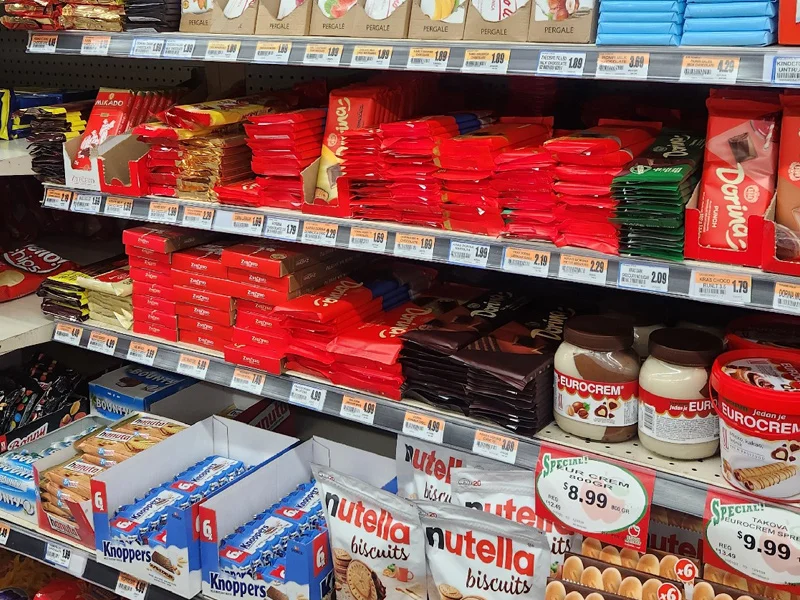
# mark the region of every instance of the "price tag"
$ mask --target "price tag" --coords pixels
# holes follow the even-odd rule
[[[381,230],[357,227],[351,227],[348,247],[352,250],[373,251],[371,252],[385,253],[388,239],[388,234],[386,230]]]
[[[30,53],[55,54],[57,48],[58,34],[35,34],[30,37],[27,50]]]
[[[165,46],[165,40],[154,38],[135,38],[131,47],[130,54],[131,57],[144,58],[160,58]]]
[[[485,268],[488,262],[490,246],[486,245],[476,244],[452,240],[450,243],[449,260],[450,263]]]
[[[310,222],[306,221],[303,225],[302,238],[303,243],[334,247],[336,246],[336,241],[338,230],[338,225],[334,224]]]
[[[115,587],[115,593],[129,600],[144,600],[148,589],[148,584],[125,573],[120,572],[117,583]]]
[[[703,559],[706,563],[729,571],[733,570],[771,586],[800,586],[800,514],[733,493],[710,487],[706,500],[704,519],[704,540]]]
[[[771,81],[776,84],[787,85],[796,85],[800,84],[800,58],[796,57],[782,56],[776,56],[774,59],[773,71]]]
[[[131,216],[133,208],[133,199],[107,197],[104,209],[104,214],[108,216],[127,218]]]
[[[669,275],[669,268],[665,267],[656,267],[627,263],[620,263],[617,286],[621,288],[659,292],[668,293]]]
[[[153,366],[158,350],[157,346],[151,345],[136,341],[131,341],[129,347],[127,354],[127,360],[145,364],[149,366]]]
[[[233,213],[232,218],[232,228],[235,233],[237,233],[254,236],[261,236],[264,224],[264,217],[261,215],[241,213]]]
[[[440,419],[413,412],[407,411],[404,418],[402,433],[410,436],[440,444],[443,442],[443,437],[445,426],[445,421]]]
[[[700,300],[734,304],[749,304],[751,301],[752,281],[750,276],[733,276],[702,272],[693,270],[689,292],[690,297]]]
[[[511,464],[515,464],[518,447],[518,440],[498,434],[476,430],[473,444],[472,453]]]
[[[462,66],[461,71],[465,73],[502,74],[507,74],[510,58],[511,50],[466,50]]]
[[[70,345],[79,346],[83,332],[82,328],[64,323],[58,323],[55,327],[53,339],[56,341]]]
[[[598,56],[595,77],[605,79],[647,79],[650,57],[649,53],[600,53]]]
[[[178,59],[183,59],[192,58],[196,45],[196,41],[191,39],[182,39],[167,39],[165,45],[163,53],[163,58]]]
[[[586,53],[576,52],[563,52],[541,51],[537,67],[537,74],[544,75],[583,77],[586,60]]]
[[[261,395],[266,378],[263,374],[251,371],[241,368],[235,368],[233,374],[231,381],[230,386],[245,392],[257,395]]]
[[[446,71],[450,54],[450,48],[440,48],[412,47],[409,51],[409,55],[406,67],[409,70]]]
[[[304,64],[329,66],[339,66],[343,51],[343,45],[314,44],[307,44],[303,61]]]
[[[393,51],[392,47],[355,46],[350,64],[351,67],[374,68],[386,69],[390,67],[391,59]]]
[[[174,224],[177,222],[179,210],[179,205],[177,204],[161,202],[155,202],[151,201],[149,206],[148,215],[148,220],[150,221]]]
[[[5,524],[0,524],[0,545],[6,545],[11,531],[9,526]]]
[[[426,236],[414,234],[397,233],[395,237],[394,251],[394,255],[400,257],[413,258],[430,261],[433,257],[433,253],[435,244],[435,238],[431,236]]]
[[[87,349],[96,352],[108,355],[113,356],[119,339],[115,336],[97,331],[91,331],[87,345]]]
[[[220,41],[209,41],[207,45],[205,56],[205,60],[218,61],[236,61],[241,47],[241,42],[237,41],[230,41],[222,40]]]
[[[100,194],[80,193],[76,193],[72,201],[71,210],[75,212],[93,214],[98,214],[100,211],[102,203],[102,197]]]
[[[178,373],[196,378],[197,379],[205,379],[210,365],[210,360],[203,358],[189,355],[181,354],[179,358],[177,369]]]
[[[344,395],[343,398],[340,413],[342,417],[370,425],[373,425],[376,411],[376,402]]]
[[[291,389],[289,397],[289,402],[295,404],[318,411],[322,411],[327,394],[327,390],[297,383],[293,383]]]
[[[69,568],[71,555],[71,551],[68,547],[52,542],[48,542],[46,545],[45,560],[51,563],[64,568]]]
[[[655,480],[655,471],[607,459],[580,451],[543,444],[541,448],[535,472],[536,488],[535,510],[538,517],[562,524],[570,529],[615,545],[628,547],[644,552],[647,543],[650,508]]]
[[[258,42],[256,48],[253,61],[259,63],[284,64],[288,64],[290,57],[292,46],[292,42]]]
[[[562,254],[560,258],[559,269],[559,278],[567,280],[582,282],[600,285],[605,285],[607,277],[608,267],[608,261],[604,259],[586,257],[582,256]]]
[[[72,197],[72,192],[66,190],[54,189],[51,188],[46,190],[45,196],[43,204],[46,207],[61,210],[69,210]]]
[[[680,82],[690,82],[708,84],[728,84],[732,85],[736,83],[740,59],[738,57],[712,56],[683,56],[680,77]]]
[[[264,233],[265,237],[289,241],[296,241],[299,229],[299,221],[295,219],[288,219],[273,217],[268,217],[266,227]]]
[[[206,230],[211,230],[213,223],[215,213],[214,209],[198,207],[193,207],[185,206],[184,209],[182,219],[182,226]]]
[[[104,56],[108,55],[111,42],[111,36],[83,36],[80,53],[82,55]]]
[[[504,251],[502,268],[506,271],[516,273],[540,277],[548,277],[550,262],[550,252],[523,248],[506,247]]]
[[[800,314],[800,285],[780,282],[776,282],[774,287],[773,300],[773,308],[779,311],[792,312],[790,313]]]

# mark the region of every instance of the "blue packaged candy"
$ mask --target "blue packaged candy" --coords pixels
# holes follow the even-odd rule
[[[263,580],[268,584],[281,584],[285,583],[285,579],[286,559],[283,557],[279,557],[257,571],[256,577]]]
[[[276,554],[275,547],[284,548],[291,536],[299,530],[299,524],[273,515],[268,515],[261,519],[252,521],[243,527],[244,531],[228,539],[227,543],[220,551],[220,567],[230,572],[236,573],[247,572],[265,563],[264,559]]]
[[[597,33],[608,34],[634,34],[638,33],[645,34],[667,34],[680,35],[682,32],[682,26],[674,23],[659,23],[635,22],[625,22],[599,23]]]
[[[700,18],[718,18],[760,16],[772,17],[777,15],[777,7],[776,3],[769,1],[765,2],[738,1],[726,3],[694,4],[688,4],[685,11],[685,17]]]
[[[314,514],[310,511],[303,510],[290,506],[282,506],[274,510],[274,515],[292,522],[296,524],[300,532],[304,532],[315,526],[317,520]]]
[[[599,23],[624,22],[643,21],[661,23],[669,23],[682,24],[684,19],[682,15],[677,13],[664,13],[660,12],[654,13],[642,13],[616,12],[610,12],[608,13],[602,13],[599,18]]]
[[[176,477],[169,487],[185,494],[191,503],[199,502],[211,493],[235,479],[247,470],[243,462],[237,460],[214,455],[200,461]]]
[[[317,486],[313,482],[299,487],[296,491],[291,494],[284,500],[283,504],[309,512],[313,512],[318,505],[321,509],[321,500]]]
[[[678,46],[681,41],[681,35],[663,34],[598,34],[596,42],[597,45],[641,45],[664,46]]]
[[[681,46],[700,46],[704,45],[719,46],[762,46],[772,44],[776,42],[777,36],[775,32],[763,31],[745,31],[705,32],[685,31],[682,38]]]
[[[688,3],[715,4],[728,3],[732,0],[687,0],[687,4]],[[765,0],[735,0],[739,2],[743,1],[748,2],[762,2]]]
[[[5,461],[0,461],[0,484],[22,491],[24,491],[32,487],[34,478],[33,473],[33,469],[28,465],[22,465]]]
[[[682,13],[686,5],[686,1],[672,0],[602,0],[600,4],[600,12],[634,12],[638,13],[655,12],[675,12]]]
[[[123,540],[143,542],[150,531],[155,531],[165,523],[169,511],[185,501],[185,495],[169,489],[156,488],[150,492],[143,498],[133,504],[120,508],[115,518],[110,525],[110,537]]]
[[[776,29],[776,19],[769,17],[733,17],[729,18],[698,18],[686,19],[684,26],[685,31],[703,32],[722,31],[767,31],[774,32]]]

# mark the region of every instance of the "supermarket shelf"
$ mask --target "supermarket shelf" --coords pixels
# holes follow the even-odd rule
[[[190,60],[260,64],[279,64],[482,73],[489,74],[520,74],[689,83],[787,86],[800,83],[800,49],[776,46],[764,48],[727,47],[612,47],[576,44],[496,43],[461,41],[433,41],[303,37],[238,36],[172,33],[119,33],[70,31],[66,32],[29,33],[27,49],[28,53]],[[447,56],[431,57],[418,49],[447,50]],[[359,50],[364,47],[389,50],[388,54]]]
[[[30,295],[0,305],[0,355],[22,348],[46,342],[51,339],[53,330],[53,322],[41,313],[41,299],[34,295]]]
[[[548,244],[399,225],[395,223],[312,216],[278,209],[252,209],[165,198],[114,198],[110,204],[107,195],[97,192],[85,192],[49,186],[45,192],[44,206],[55,209],[101,214],[149,222],[167,222],[188,227],[272,239],[279,239],[455,265],[462,265],[656,294],[768,311],[800,314],[800,303],[796,306],[774,305],[774,291],[777,283],[800,285],[800,278],[768,273],[756,269],[693,261],[679,263],[631,257],[611,256],[583,249],[561,248]],[[691,284],[698,274],[731,276],[745,283],[746,294],[728,294],[720,296],[717,289],[708,291]],[[409,234],[419,243],[425,237],[430,248],[403,249],[409,245],[397,243],[398,236]],[[244,215],[261,218],[252,222],[242,219]],[[198,216],[197,208],[202,208],[205,215]],[[522,264],[516,256],[525,258]]]
[[[32,175],[33,173],[31,166],[31,156],[27,149],[28,141],[24,139],[7,141],[0,141],[0,176]]]
[[[542,441],[585,449],[598,454],[655,469],[657,473],[654,501],[658,505],[702,516],[707,492],[712,487],[729,488],[728,484],[718,475],[720,470],[719,459],[676,462],[654,457],[639,447],[637,442],[613,445],[591,442],[566,435],[553,425],[542,431],[538,440],[518,436],[487,421],[471,419],[450,411],[443,411],[421,403],[409,400],[397,402],[355,390],[332,385],[321,380],[294,373],[276,376],[229,364],[217,353],[180,343],[175,344],[90,321],[79,325],[63,322],[72,334],[62,335],[56,327],[54,340],[160,368],[172,372],[187,372],[178,365],[205,358],[207,366],[200,378],[209,382],[315,410],[339,418],[347,419],[396,433],[403,433],[407,412],[442,420],[442,444],[467,452],[473,452],[478,432],[496,434],[517,440],[516,454],[507,461],[526,469],[534,469]],[[344,409],[342,400],[346,397],[373,403],[370,410],[351,410],[350,403]],[[130,342],[141,342],[152,350],[149,360],[144,360],[141,346],[129,356]],[[258,373],[262,375],[256,388],[249,387]]]

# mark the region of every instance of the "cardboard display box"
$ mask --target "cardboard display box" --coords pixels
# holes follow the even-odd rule
[[[109,194],[133,196],[140,196],[146,193],[145,167],[145,157],[150,148],[149,144],[140,141],[134,136],[128,134],[113,137],[98,148],[98,166],[100,190]]]
[[[63,146],[63,158],[65,174],[65,186],[85,190],[100,191],[100,182],[97,158],[98,152],[98,148],[92,148],[90,155],[90,164],[91,166],[89,170],[82,170],[74,169],[72,165],[73,161],[76,157],[82,137],[79,137],[66,141]]]
[[[406,0],[411,2],[410,19],[407,38],[411,39],[432,40],[463,40],[466,20],[470,8],[468,0],[456,0],[451,8],[449,4],[445,5],[442,0]]]
[[[182,13],[179,31],[191,33],[210,33],[248,35],[254,34],[258,7],[258,3],[247,0],[187,0],[182,3]]]
[[[18,428],[4,434],[0,435],[0,452],[17,449],[54,431],[70,423],[87,415],[90,411],[90,403],[88,397],[75,402],[71,405],[49,414]]]
[[[89,383],[89,391],[94,411],[109,419],[118,419],[132,412],[143,411],[149,412],[155,403],[181,390],[197,383],[195,379],[136,364],[130,364],[105,374]]]
[[[259,0],[258,5],[255,29],[255,35],[286,36],[299,36],[308,35],[310,23],[313,0],[303,0],[298,6],[296,0]]]
[[[492,41],[501,42],[506,41],[523,42],[527,40],[531,19],[531,13],[535,0],[525,0],[524,5],[520,6],[522,0],[511,0],[499,3],[494,0],[470,0],[470,6],[467,13],[463,38],[467,40]],[[501,13],[514,8],[514,12],[506,16]]]
[[[534,42],[557,43],[594,43],[597,27],[599,1],[593,0],[580,0],[580,2],[567,2],[567,0],[531,0],[532,5],[532,15],[528,37],[528,41]]]
[[[398,39],[404,39],[408,31],[409,18],[411,13],[411,0],[406,0],[392,10],[392,2],[378,4],[370,0],[359,0],[348,9],[342,0],[315,0],[312,5],[310,31],[310,35],[333,37],[348,37]]]

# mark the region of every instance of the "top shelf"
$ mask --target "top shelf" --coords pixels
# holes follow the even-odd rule
[[[122,33],[68,31],[40,33],[29,32],[27,53],[185,60],[258,64],[275,64],[490,74],[539,75],[597,79],[726,85],[750,85],[783,87],[800,85],[800,47],[771,46],[763,48],[733,47],[621,47],[574,44],[496,43],[465,41],[434,42],[426,41],[341,38],[244,36],[171,33]],[[437,53],[423,53],[420,49],[437,48]],[[377,47],[389,52],[374,52]]]

